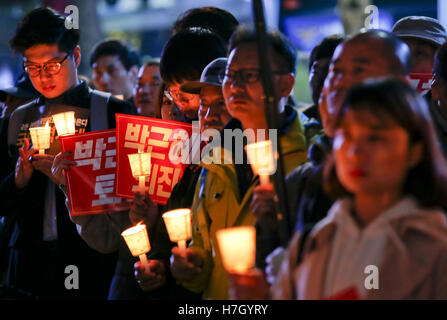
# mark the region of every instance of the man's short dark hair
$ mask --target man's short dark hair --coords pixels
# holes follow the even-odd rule
[[[138,54],[123,43],[122,41],[114,39],[111,39],[99,42],[94,48],[90,56],[90,67],[101,57],[106,56],[117,56],[127,71],[133,66],[140,66],[140,58]]]
[[[22,54],[31,47],[42,44],[51,45],[58,45],[59,50],[67,53],[72,52],[79,42],[80,38],[80,34],[78,29],[67,29],[65,26],[65,19],[66,17],[49,8],[43,7],[33,10],[23,17],[17,27],[14,35],[9,42],[10,46],[14,51]]]
[[[237,19],[228,11],[212,6],[195,8],[186,11],[176,20],[172,29],[172,34],[175,34],[185,29],[193,27],[199,27],[208,29],[218,34],[227,43],[239,23]]]
[[[440,78],[445,82],[447,82],[447,43],[446,43],[441,46],[440,46],[435,55],[434,63],[433,72],[434,75],[439,77]]]
[[[170,38],[164,47],[162,52],[160,64],[160,73],[163,80],[169,85],[176,83],[180,83],[184,81],[193,81],[199,79],[204,68],[213,60],[220,57],[225,57],[227,53],[226,49],[226,45],[223,39],[215,33],[207,29],[199,28],[190,28],[181,31]]]
[[[296,49],[287,37],[279,31],[275,30],[269,30],[267,33],[267,37],[270,44],[276,54],[283,60],[280,64],[283,64],[287,72],[296,73],[297,57]],[[230,39],[229,48],[230,52],[236,47],[242,44],[256,42],[256,35],[254,29],[246,25],[242,25],[237,28]]]
[[[310,54],[308,67],[310,71],[313,64],[316,60],[325,59],[331,59],[336,48],[345,38],[341,35],[335,34],[326,37],[316,46],[312,50]]]

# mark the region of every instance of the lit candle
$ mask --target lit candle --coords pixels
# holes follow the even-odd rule
[[[184,255],[186,255],[186,241],[192,237],[191,222],[191,216],[190,209],[177,209],[166,212],[162,215],[169,235],[170,241],[178,243],[179,248]]]
[[[114,95],[114,97],[118,98],[116,99],[124,100],[124,96],[122,95]]]
[[[59,136],[64,135],[75,134],[75,114],[74,110],[69,112],[60,113],[53,115],[53,120],[54,122]]]
[[[268,184],[269,180],[269,176],[276,171],[275,162],[274,156],[272,148],[272,144],[270,140],[266,140],[260,142],[249,144],[245,147],[247,153],[248,159],[255,174],[259,175],[260,179],[260,184],[264,185]]]
[[[225,268],[228,272],[245,272],[253,268],[255,264],[256,240],[256,235],[255,228],[251,226],[243,226],[231,228],[221,229],[216,232],[216,236],[223,264]]]
[[[144,193],[145,189],[145,182],[146,176],[150,176],[151,166],[151,153],[144,153],[139,150],[139,152],[134,154],[128,154],[128,156],[133,176],[139,180],[139,188],[141,193]]]
[[[146,254],[151,249],[149,239],[146,228],[146,225],[140,223],[123,231],[121,234],[123,237],[133,256],[138,256],[145,269],[145,270],[149,270]]]
[[[40,127],[29,128],[30,134],[34,149],[38,149],[39,150],[39,154],[41,155],[45,154],[45,150],[50,148],[50,143],[51,129],[48,125],[48,120],[45,125],[46,126]]]

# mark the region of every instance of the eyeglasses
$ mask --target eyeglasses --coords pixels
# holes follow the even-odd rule
[[[262,73],[261,69],[257,68],[248,68],[246,69],[241,69],[237,71],[230,70],[226,70],[225,73],[223,73],[219,75],[219,79],[222,81],[228,81],[229,79],[234,80],[238,80],[242,82],[243,83],[253,83],[259,81]],[[271,71],[271,74],[275,74],[282,75],[286,74],[289,72],[277,71]]]
[[[41,65],[28,65],[24,64],[24,70],[30,75],[28,76],[34,77],[40,75],[41,69],[43,69],[47,74],[54,75],[59,73],[62,65],[63,63],[68,57],[71,53],[68,53],[61,61],[57,62],[48,62]]]
[[[195,98],[198,95],[182,92],[180,90],[176,91],[173,91],[170,87],[163,92],[168,99],[177,104],[186,103],[188,103]]]

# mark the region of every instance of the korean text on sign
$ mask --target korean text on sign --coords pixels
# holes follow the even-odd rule
[[[70,211],[71,215],[95,214],[109,212],[125,210],[130,209],[129,200],[114,196],[114,190],[116,171],[116,141],[115,130],[103,130],[84,134],[67,136],[60,136],[62,152],[69,151],[74,153],[69,159],[77,162],[77,165],[71,168],[67,173],[67,187]]]
[[[182,146],[189,145],[192,132],[192,128],[191,124],[150,118],[139,116],[116,114],[117,132],[117,165],[116,188],[116,195],[122,197],[133,198],[134,194],[138,187],[138,180],[132,174],[127,154],[142,152],[151,152],[151,170],[150,175],[146,177],[145,186],[154,202],[161,204],[165,204],[169,198],[172,190],[175,185],[180,179],[188,163],[184,158],[189,156],[190,151],[187,147],[187,153]]]

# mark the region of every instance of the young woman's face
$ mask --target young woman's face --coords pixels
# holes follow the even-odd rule
[[[366,111],[353,111],[349,110],[344,116],[341,124],[335,131],[333,146],[337,175],[341,183],[347,190],[355,195],[368,194],[401,193],[408,170],[418,162],[420,154],[416,152],[415,147],[410,146],[408,133],[400,126],[389,118],[380,119]]]

